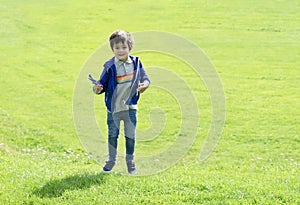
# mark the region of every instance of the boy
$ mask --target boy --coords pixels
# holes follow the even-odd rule
[[[119,132],[120,125],[120,121],[124,120],[124,130],[126,142],[126,159],[127,169],[129,174],[134,174],[137,172],[134,161],[135,136],[136,132],[137,114],[137,103],[141,94],[148,88],[150,81],[138,57],[129,55],[130,52],[133,46],[134,40],[131,34],[122,30],[118,30],[111,34],[109,39],[110,45],[114,55],[114,57],[109,60],[104,64],[104,68],[100,77],[100,79],[93,88],[94,94],[100,94],[105,92],[105,102],[107,109],[108,141],[108,150],[109,158],[103,168],[103,172],[110,172],[114,166],[116,162],[117,149]]]

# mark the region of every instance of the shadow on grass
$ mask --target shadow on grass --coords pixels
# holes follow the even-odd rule
[[[105,179],[105,174],[101,173],[96,174],[92,174],[86,173],[88,174],[83,174],[71,176],[61,179],[52,180],[47,183],[43,186],[34,190],[33,193],[35,195],[42,198],[47,197],[49,198],[58,197],[62,196],[65,191],[70,190],[80,190],[89,188],[94,185],[99,185],[104,183]]]

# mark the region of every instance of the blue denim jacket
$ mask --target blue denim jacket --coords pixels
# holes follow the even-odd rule
[[[114,57],[113,57],[104,64],[104,67],[101,75],[99,80],[97,82],[103,86],[103,90],[98,94],[105,92],[105,103],[108,111],[110,112],[114,112],[114,107],[116,96],[117,82],[116,78],[117,76],[116,67],[114,63]],[[144,68],[143,67],[141,62],[138,57],[133,56],[129,56],[133,62],[134,64],[134,76],[131,85],[130,94],[126,104],[131,105],[136,105],[139,99],[140,93],[137,92],[138,84],[144,82],[144,81],[148,81],[150,85],[150,80],[147,75]]]

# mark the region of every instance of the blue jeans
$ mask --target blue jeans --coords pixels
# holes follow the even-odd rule
[[[133,161],[135,143],[137,118],[137,111],[134,109],[129,109],[129,110],[113,113],[107,112],[108,137],[108,145],[109,157],[109,161],[116,161],[117,151],[118,139],[120,126],[120,122],[123,121],[124,123],[124,130],[126,142],[126,161]]]

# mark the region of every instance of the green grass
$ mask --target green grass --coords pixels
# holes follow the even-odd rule
[[[298,0],[285,1],[160,1],[155,4],[144,0],[103,2],[91,1],[35,1],[7,1],[1,0],[1,22],[0,129],[0,204],[186,204],[300,204],[299,152],[300,148],[299,110],[300,64],[300,29],[299,17],[300,4]],[[118,172],[106,176],[101,173],[101,168],[82,147],[74,127],[72,112],[72,101],[74,88],[79,72],[90,55],[106,41],[111,32],[119,28],[134,32],[149,30],[156,30],[174,33],[192,41],[206,53],[215,66],[224,86],[226,98],[226,120],[222,136],[216,149],[204,163],[198,161],[200,151],[209,128],[211,109],[208,93],[203,83],[194,77],[195,73],[187,65],[169,56],[150,52],[138,53],[145,66],[157,66],[169,68],[187,82],[197,99],[201,118],[200,131],[193,145],[183,159],[170,169],[154,175],[134,177]],[[137,154],[148,155],[162,151],[174,140],[174,134],[178,128],[178,106],[173,96],[151,87],[141,98],[138,129],[144,130],[150,128],[149,111],[158,104],[165,111],[168,121],[161,137],[152,141],[138,143]],[[106,132],[105,122],[100,116],[106,115],[101,96],[95,96],[99,103],[95,105],[97,123]],[[120,140],[120,150],[124,150],[124,141]]]

